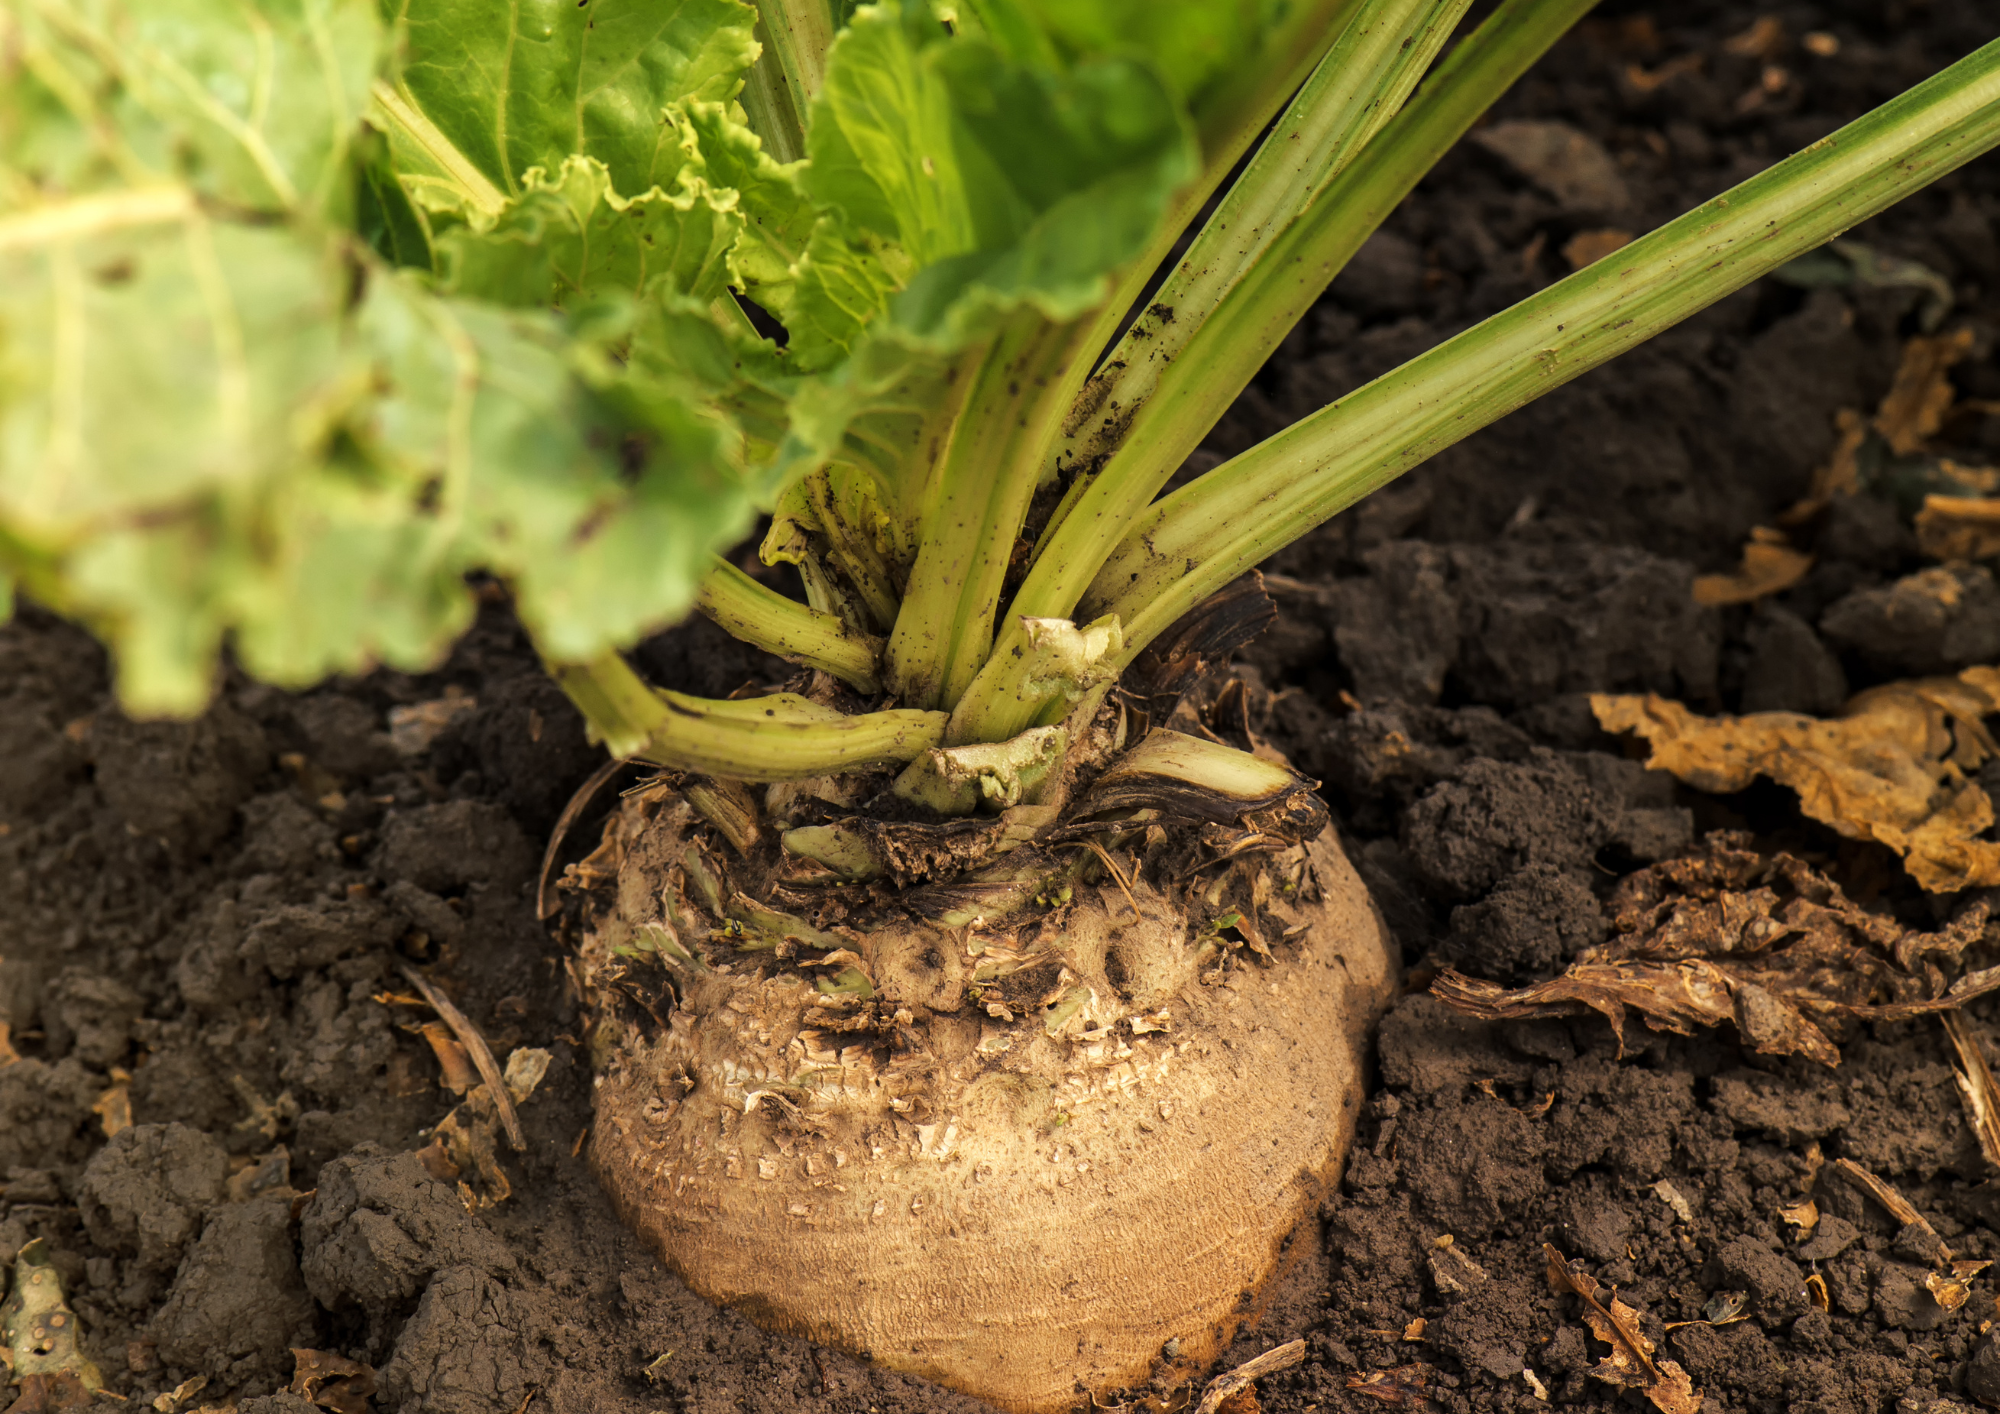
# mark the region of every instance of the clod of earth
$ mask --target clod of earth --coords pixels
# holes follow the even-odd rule
[[[1693,853],[1635,872],[1620,883],[1613,897],[1614,939],[1584,952],[1561,977],[1512,990],[1446,970],[1433,985],[1434,994],[1461,1011],[1487,1020],[1600,1012],[1624,1040],[1625,1011],[1637,1011],[1651,1028],[1687,1035],[1695,1028],[1732,1023],[1746,1045],[1770,1055],[1803,1055],[1831,1067],[1841,1059],[1836,1042],[1854,1019],[1901,1019],[1953,1009],[2000,986],[2000,966],[1968,971],[1948,980],[1970,946],[1992,938],[1988,904],[1973,901],[1939,932],[1919,933],[1859,907],[1833,882],[1790,855],[1761,856],[1742,833],[1714,832]]]
[[[591,1156],[622,1214],[699,1292],[761,1320],[1020,1410],[1068,1410],[1077,1390],[1145,1384],[1170,1337],[1186,1374],[1212,1360],[1275,1265],[1285,1235],[1322,1200],[1345,1152],[1359,1106],[1366,1035],[1392,989],[1390,943],[1359,879],[1305,795],[1193,818],[1186,784],[1167,782],[1149,807],[1138,776],[1112,768],[1117,799],[1082,789],[1069,806],[1031,805],[945,824],[866,822],[849,808],[860,786],[773,787],[719,812],[735,839],[695,810],[695,786],[656,781],[628,795],[599,848],[567,881],[595,883],[581,956],[599,1076]],[[838,833],[887,877],[873,884],[784,848],[811,828]],[[1093,776],[1116,752],[1112,707],[1066,769],[1096,753]]]
[[[1719,793],[1739,791],[1761,775],[1797,791],[1803,813],[1851,838],[1877,841],[1901,855],[1911,876],[1928,891],[1947,892],[2000,884],[2000,844],[1979,838],[1995,821],[1991,799],[1970,773],[2000,752],[1982,719],[2000,708],[2000,669],[1974,666],[1952,678],[1926,678],[1874,687],[1853,697],[1838,718],[1823,720],[1783,711],[1710,719],[1660,696],[1591,696],[1592,709],[1605,731],[1637,733],[1652,746],[1647,768],[1665,770],[1698,789]]]

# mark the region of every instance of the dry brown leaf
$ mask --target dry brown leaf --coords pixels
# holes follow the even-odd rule
[[[295,1359],[295,1373],[289,1387],[290,1392],[304,1397],[315,1405],[338,1414],[371,1414],[370,1398],[375,1390],[375,1372],[371,1367],[335,1353],[293,1347],[291,1352]]]
[[[173,1389],[154,1398],[150,1406],[159,1414],[177,1414],[207,1387],[210,1379],[205,1375],[196,1375],[182,1382]]]
[[[1746,603],[1788,589],[1802,580],[1813,564],[1813,556],[1792,548],[1781,531],[1759,526],[1754,529],[1744,547],[1737,572],[1699,576],[1693,581],[1692,594],[1696,602],[1707,607]]]
[[[1559,1292],[1567,1291],[1577,1295],[1584,1305],[1583,1318],[1598,1340],[1611,1347],[1611,1352],[1587,1374],[1606,1383],[1642,1389],[1649,1401],[1664,1414],[1697,1414],[1702,1404],[1685,1371],[1674,1361],[1653,1359],[1654,1345],[1639,1328],[1637,1312],[1613,1294],[1608,1307],[1599,1300],[1597,1282],[1589,1274],[1572,1270],[1560,1251],[1550,1244],[1543,1244],[1550,1285]]]
[[[1789,1225],[1798,1227],[1806,1234],[1810,1234],[1816,1227],[1820,1219],[1820,1213],[1816,1203],[1809,1197],[1796,1204],[1778,1209],[1780,1219]]]
[[[1431,1371],[1428,1366],[1419,1363],[1388,1370],[1377,1370],[1349,1377],[1345,1389],[1393,1407],[1422,1408],[1427,1405],[1426,1392]]]
[[[1964,1306],[1970,1295],[1970,1281],[1978,1272],[1967,1273],[1934,1271],[1926,1275],[1925,1285],[1936,1303],[1947,1312],[1957,1311]],[[1959,1263],[1954,1266],[1976,1266],[1982,1269],[1990,1263]]]
[[[1562,246],[1562,253],[1572,270],[1580,270],[1629,245],[1634,238],[1632,232],[1615,228],[1604,228],[1580,231]]]
[[[1860,452],[1869,434],[1869,422],[1857,409],[1841,408],[1835,414],[1838,441],[1828,461],[1815,469],[1806,496],[1776,517],[1781,525],[1799,525],[1811,520],[1836,497],[1854,494],[1860,489]]]
[[[1914,522],[1920,549],[1928,556],[1945,561],[1966,561],[1986,559],[2000,553],[2000,500],[1931,494],[1926,496]]]
[[[1807,1277],[1805,1285],[1807,1289],[1809,1301],[1813,1308],[1823,1313],[1830,1311],[1830,1294],[1824,1279],[1821,1275],[1815,1273]]]
[[[474,1085],[463,1100],[432,1131],[430,1142],[416,1154],[426,1171],[438,1181],[456,1185],[462,1202],[469,1211],[499,1204],[511,1196],[511,1183],[498,1160],[497,1143],[505,1119],[487,1083]],[[502,1092],[513,1105],[523,1104],[538,1086],[552,1060],[549,1052],[539,1048],[520,1048],[509,1054],[502,1080]]]
[[[447,1023],[435,1020],[421,1024],[419,1031],[436,1056],[441,1069],[440,1086],[461,1096],[479,1082],[480,1077],[465,1046],[456,1037]]]
[[[1662,697],[1593,695],[1590,705],[1606,731],[1637,733],[1652,747],[1648,768],[1668,771],[1695,788],[1715,793],[1737,792],[1762,775],[1794,789],[1804,813],[1850,838],[1874,840],[1897,852],[1918,884],[1936,893],[2000,884],[2000,844],[1976,838],[1995,821],[1992,802],[1970,774],[1997,750],[1981,719],[2000,707],[2000,670],[1976,666],[1952,678],[1919,679],[1872,688],[1852,698],[1837,719],[1817,719],[1783,711],[1710,719]]]
[[[1941,1014],[1941,1020],[1960,1062],[1955,1078],[1983,1155],[1990,1170],[2000,1173],[2000,1092],[1977,1038],[1965,1024],[1961,1015],[1954,1011]]]
[[[92,1106],[92,1112],[97,1115],[103,1133],[108,1139],[133,1125],[133,1117],[129,1086],[131,1075],[121,1068],[114,1067],[110,1076],[114,1083],[99,1096]]]
[[[1458,1010],[1488,1020],[1599,1012],[1611,1023],[1622,1050],[1627,1012],[1637,1012],[1650,1028],[1682,1034],[1731,1022],[1747,1045],[1771,1055],[1801,1054],[1832,1067],[1840,1058],[1836,1040],[1850,1019],[1899,1019],[1948,1010],[2000,987],[2000,966],[1967,972],[1950,981],[1945,970],[1986,935],[1990,909],[1983,901],[1969,905],[1938,933],[1919,933],[1858,907],[1832,882],[1790,855],[1757,855],[1747,835],[1715,831],[1691,853],[1638,871],[1621,881],[1612,899],[1614,937],[1588,950],[1560,977],[1512,990],[1447,970],[1432,983],[1432,993]]]
[[[1971,352],[1974,336],[1968,327],[1947,334],[1913,337],[1905,346],[1897,374],[1874,419],[1874,425],[1894,453],[1901,456],[1915,454],[1938,430],[1955,397],[1947,372]]]

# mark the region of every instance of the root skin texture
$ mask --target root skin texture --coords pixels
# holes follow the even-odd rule
[[[1362,1097],[1367,1037],[1392,995],[1395,966],[1387,931],[1331,831],[1271,859],[1247,931],[1255,950],[1220,935],[1201,883],[1133,870],[1000,920],[947,929],[887,910],[869,925],[823,932],[795,917],[775,952],[732,952],[720,911],[767,928],[773,913],[719,903],[751,875],[686,805],[663,787],[631,796],[609,827],[591,931],[580,953],[599,1075],[591,1156],[621,1215],[701,1294],[761,1321],[1020,1411],[1069,1410],[1080,1395],[1198,1375],[1229,1339],[1278,1263],[1282,1243],[1336,1183]],[[787,968],[770,959],[806,956],[837,941],[842,952]]]

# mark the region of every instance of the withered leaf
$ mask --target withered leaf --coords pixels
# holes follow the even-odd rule
[[[497,1205],[511,1196],[511,1184],[497,1158],[497,1142],[505,1120],[488,1084],[481,1082],[433,1129],[430,1142],[416,1154],[428,1173],[440,1182],[456,1183],[462,1201],[469,1211]],[[513,1106],[524,1103],[537,1088],[550,1063],[550,1053],[539,1048],[519,1048],[509,1055],[502,1080],[502,1090]]]
[[[301,1395],[317,1406],[341,1414],[371,1414],[370,1398],[375,1390],[375,1372],[371,1367],[335,1353],[293,1347],[291,1352],[295,1359],[295,1373],[289,1387],[290,1392]]]
[[[2000,554],[2000,500],[1974,496],[1928,494],[1914,520],[1919,547],[1927,556],[1946,561],[1983,560]],[[1945,467],[1956,470],[1952,463],[1946,462]]]
[[[1417,1363],[1388,1370],[1377,1370],[1349,1377],[1346,1383],[1347,1390],[1393,1407],[1420,1409],[1427,1405],[1426,1392],[1431,1371],[1427,1365]]]
[[[31,1374],[20,1379],[18,1397],[7,1408],[4,1414],[56,1414],[60,1411],[85,1408],[96,1402],[92,1392],[73,1371]]]
[[[1914,337],[1907,342],[1891,390],[1883,399],[1875,419],[1875,427],[1898,456],[1916,453],[1939,429],[1955,395],[1947,376],[1949,369],[1969,355],[1973,342],[1973,330],[1964,327],[1944,335]]]
[[[1600,1301],[1598,1283],[1587,1273],[1574,1271],[1557,1248],[1544,1243],[1548,1278],[1555,1291],[1573,1293],[1583,1302],[1583,1318],[1597,1339],[1612,1348],[1609,1354],[1587,1373],[1594,1378],[1620,1386],[1639,1388],[1661,1414],[1697,1414],[1703,1404],[1687,1373],[1675,1361],[1653,1359],[1654,1345],[1639,1328],[1637,1312],[1613,1294],[1609,1307]]]
[[[1434,981],[1432,993],[1457,1009],[1488,1020],[1599,1012],[1610,1022],[1623,1048],[1625,1015],[1636,1011],[1650,1028],[1681,1034],[1730,1022],[1751,1048],[1772,1055],[1802,1054],[1830,1067],[1840,1061],[1836,1038],[1850,1019],[1899,1019],[1951,1009],[2000,986],[2000,967],[1971,971],[1948,981],[1942,964],[1955,964],[1968,946],[1987,935],[1988,905],[1974,902],[1937,933],[1917,933],[1856,905],[1832,882],[1789,854],[1765,858],[1750,849],[1747,835],[1716,831],[1687,855],[1640,870],[1619,883],[1612,902],[1614,937],[1587,951],[1560,977],[1512,990],[1447,970]]]
[[[1997,750],[1981,719],[2000,708],[2000,670],[1976,666],[1952,678],[1918,679],[1869,689],[1852,698],[1837,718],[1824,720],[1781,711],[1712,720],[1660,696],[1592,696],[1592,710],[1606,731],[1638,733],[1652,748],[1647,767],[1667,771],[1700,790],[1718,793],[1737,792],[1762,775],[1796,791],[1804,813],[1850,838],[1878,841],[1896,852],[1921,886],[1936,893],[2000,884],[2000,845],[1977,837],[1994,823],[1993,802],[1970,775]]]
[[[1792,547],[1782,532],[1759,525],[1743,547],[1739,568],[1734,573],[1697,576],[1692,585],[1692,596],[1697,603],[1708,607],[1747,603],[1789,588],[1801,581],[1813,565],[1813,557]]]
[[[1713,1326],[1722,1326],[1747,1319],[1747,1293],[1730,1291],[1718,1293],[1705,1305],[1703,1315],[1706,1323]]]

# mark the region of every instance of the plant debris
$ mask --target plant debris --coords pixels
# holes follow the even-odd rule
[[[1760,774],[1795,790],[1804,813],[1850,838],[1874,840],[1896,851],[1920,886],[1937,893],[2000,884],[2000,844],[1978,838],[1995,822],[1992,801],[1970,773],[2000,752],[1981,719],[2000,708],[2000,669],[1974,666],[1955,676],[1918,679],[1872,688],[1852,697],[1838,718],[1823,720],[1781,711],[1710,719],[1659,696],[1592,695],[1591,706],[1605,731],[1637,733],[1652,746],[1647,768],[1667,771],[1693,787],[1718,794],[1743,790]]]
[[[499,1127],[537,1088],[553,1058],[545,1048],[520,1048],[511,1053],[498,1084],[481,1083],[471,1088],[464,1100],[433,1128],[431,1141],[416,1155],[427,1171],[438,1181],[455,1184],[467,1211],[498,1205],[512,1195],[511,1183],[498,1161],[496,1140]],[[513,1138],[515,1149],[525,1148],[515,1116]]]
[[[6,1414],[39,1414],[89,1405],[104,1382],[99,1369],[81,1351],[79,1320],[65,1300],[58,1274],[49,1257],[45,1239],[37,1238],[24,1245],[15,1258],[13,1292],[0,1307],[0,1346],[4,1346],[5,1363],[21,1390]]]
[[[1784,532],[1770,527],[1755,526],[1743,548],[1740,565],[1734,573],[1701,575],[1694,579],[1691,592],[1696,603],[1707,606],[1721,606],[1747,603],[1789,589],[1805,577],[1814,562],[1811,555],[1793,548]]]
[[[1703,1404],[1686,1372],[1674,1361],[1653,1359],[1654,1344],[1638,1328],[1636,1311],[1613,1294],[1608,1307],[1599,1301],[1597,1281],[1587,1274],[1573,1270],[1557,1248],[1543,1244],[1550,1284],[1559,1293],[1569,1291],[1584,1303],[1583,1318],[1597,1339],[1611,1347],[1611,1352],[1588,1372],[1591,1377],[1620,1387],[1640,1389],[1661,1414],[1697,1414]]]
[[[1426,1392],[1432,1371],[1428,1365],[1417,1363],[1387,1370],[1377,1370],[1350,1377],[1345,1384],[1347,1390],[1393,1407],[1424,1408],[1428,1403]]]
[[[112,1067],[111,1078],[114,1083],[101,1094],[92,1106],[92,1112],[97,1115],[104,1137],[110,1138],[133,1124],[129,1086],[131,1074],[120,1067]]]
[[[205,1375],[196,1375],[182,1382],[172,1390],[156,1396],[150,1403],[156,1414],[178,1414],[208,1386],[209,1378]]]
[[[503,1082],[498,1065],[489,1046],[474,1024],[437,988],[406,964],[401,970],[449,1026],[465,1049],[484,1081],[484,1089],[495,1105],[500,1122],[504,1127],[511,1145],[517,1152],[525,1148],[525,1142],[508,1088]],[[445,1065],[448,1084],[451,1068],[440,1050],[440,1063]]]
[[[1952,1254],[1927,1220],[1898,1190],[1851,1159],[1842,1158],[1835,1161],[1833,1168],[1845,1177],[1855,1182],[1905,1228],[1915,1227],[1928,1237],[1930,1245],[1943,1255],[1941,1260],[1949,1262]]]
[[[1960,1062],[1954,1074],[1972,1127],[1978,1139],[1983,1157],[1990,1171],[2000,1174],[2000,1093],[1978,1040],[1957,1012],[1945,1012],[1940,1019]]]
[[[1928,493],[1914,521],[1919,548],[1927,556],[1946,561],[1966,561],[1987,559],[2000,554],[2000,499]]]
[[[1971,353],[1974,337],[1971,328],[1962,328],[1945,335],[1915,337],[1908,341],[1889,393],[1881,401],[1873,425],[1895,455],[1915,455],[1939,431],[1956,395],[1948,377],[1949,370]]]
[[[375,1390],[375,1372],[371,1367],[335,1353],[293,1347],[291,1352],[296,1362],[295,1372],[288,1390],[335,1414],[371,1414],[372,1407],[369,1401]]]
[[[1294,1340],[1271,1350],[1212,1380],[1207,1387],[1194,1414],[1215,1414],[1225,1402],[1243,1391],[1248,1391],[1257,1378],[1300,1364],[1306,1355],[1305,1340]]]
[[[1989,905],[1975,901],[1938,933],[1919,933],[1857,906],[1833,882],[1791,855],[1761,856],[1744,833],[1717,831],[1684,856],[1635,872],[1620,883],[1612,899],[1613,940],[1586,950],[1562,976],[1512,991],[1447,969],[1433,982],[1432,993],[1460,1011],[1488,1020],[1599,1012],[1610,1022],[1623,1050],[1626,1009],[1638,1011],[1651,1028],[1681,1034],[1730,1021],[1748,1046],[1767,1055],[1803,1055],[1831,1067],[1840,1061],[1835,1035],[1852,1019],[1899,1019],[1948,1010],[2000,987],[2000,966],[1968,971],[1949,981],[1944,971],[1988,933]]]
[[[1911,288],[1925,292],[1918,314],[1918,326],[1926,335],[1935,332],[1956,301],[1950,281],[1940,272],[1915,261],[1882,254],[1869,244],[1850,239],[1837,239],[1774,270],[1773,279],[1804,288],[1855,286],[1875,288]],[[1809,49],[1816,37],[1822,43],[1815,53],[1830,54],[1839,51],[1836,38],[1823,34],[1806,38]]]

